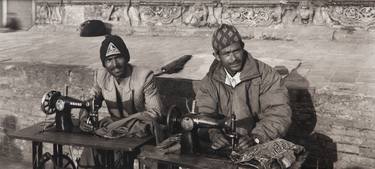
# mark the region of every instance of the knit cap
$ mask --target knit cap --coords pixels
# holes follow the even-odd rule
[[[116,35],[106,35],[106,36],[101,45],[100,50],[100,58],[102,62],[102,63],[104,67],[105,60],[107,57],[118,54],[124,57],[126,61],[127,62],[128,62],[130,58],[128,49],[121,37],[120,37]]]
[[[224,48],[234,43],[240,43],[243,47],[243,42],[241,37],[239,33],[235,27],[231,25],[223,24],[213,33],[212,42],[212,44],[214,52],[217,53]]]

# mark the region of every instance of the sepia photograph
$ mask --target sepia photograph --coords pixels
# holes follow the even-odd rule
[[[375,0],[0,0],[0,169],[375,169]]]

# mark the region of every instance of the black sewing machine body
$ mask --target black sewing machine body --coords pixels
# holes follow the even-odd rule
[[[41,110],[48,115],[56,113],[55,118],[56,127],[57,131],[71,132],[73,130],[73,126],[71,110],[75,108],[85,109],[89,112],[89,117],[87,123],[92,124],[93,130],[98,127],[98,109],[100,108],[100,104],[96,103],[95,99],[92,99],[84,101],[71,97],[67,96],[63,96],[60,92],[56,91],[50,91],[43,95],[41,106]]]
[[[236,130],[236,117],[234,114],[229,118],[227,118],[222,115],[218,115],[203,113],[198,113],[190,112],[183,115],[177,108],[172,106],[169,110],[167,116],[167,126],[169,130],[169,133],[182,133],[180,142],[181,146],[181,153],[186,154],[202,153],[206,153],[209,148],[208,143],[208,129],[215,128],[221,130],[231,141],[231,151],[234,150],[237,139]]]

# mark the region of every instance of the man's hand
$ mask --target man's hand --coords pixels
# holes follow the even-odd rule
[[[253,138],[254,137],[246,136],[241,136],[239,139],[237,146],[236,146],[238,150],[244,150],[250,147],[255,145],[256,144]]]
[[[85,117],[81,119],[80,122],[80,127],[81,131],[86,132],[92,132],[93,130],[93,125],[89,123],[88,124],[88,119],[89,118]]]
[[[215,150],[217,150],[224,147],[228,145],[230,145],[229,141],[226,139],[224,135],[220,130],[216,129],[212,129],[212,130],[209,134],[210,139],[212,143],[211,148]]]

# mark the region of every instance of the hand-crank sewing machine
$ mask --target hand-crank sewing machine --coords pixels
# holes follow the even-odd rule
[[[226,118],[223,116],[214,115],[205,113],[196,113],[193,111],[183,114],[173,105],[169,110],[167,114],[167,127],[170,133],[182,133],[181,140],[181,153],[187,154],[196,153],[200,153],[202,150],[200,146],[200,135],[201,129],[206,129],[215,128],[221,130],[228,138],[231,142],[231,151],[235,150],[237,140],[236,127],[236,115],[232,114],[230,118]],[[194,110],[194,101],[192,110]]]
[[[58,131],[62,131],[71,132],[73,128],[73,126],[71,110],[75,108],[85,109],[88,113],[88,118],[86,123],[91,125],[93,132],[98,126],[98,110],[101,104],[95,99],[91,99],[84,101],[71,97],[67,96],[63,96],[60,92],[56,91],[52,91],[45,93],[42,99],[41,108],[44,113],[48,115],[56,113],[55,118],[56,128]]]

